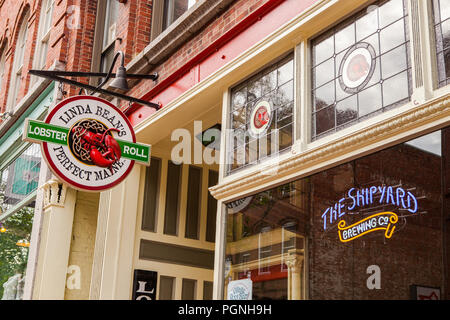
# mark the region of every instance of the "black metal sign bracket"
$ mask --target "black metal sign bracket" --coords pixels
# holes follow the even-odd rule
[[[85,89],[90,90],[91,94],[96,92],[107,95],[113,96],[130,102],[131,103],[135,103],[153,108],[157,110],[161,109],[161,105],[151,102],[136,98],[117,92],[102,89],[101,86],[108,80],[104,80],[99,86],[95,87],[91,85],[65,78],[63,77],[103,77],[106,79],[117,77],[115,73],[83,72],[44,70],[29,70],[29,73],[36,76],[46,78],[55,81],[64,83]],[[157,73],[152,74],[126,74],[126,78],[141,79],[147,79],[156,81],[158,77]]]

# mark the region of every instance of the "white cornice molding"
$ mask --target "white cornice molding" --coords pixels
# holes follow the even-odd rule
[[[413,107],[403,112],[345,136],[327,142],[323,144],[296,154],[292,153],[289,157],[280,160],[279,164],[264,165],[264,171],[274,170],[277,175],[269,175],[255,174],[254,170],[244,175],[233,177],[209,189],[212,195],[219,200],[226,201],[246,194],[264,186],[279,184],[282,180],[286,181],[309,175],[321,168],[329,167],[330,163],[336,165],[344,160],[348,161],[352,157],[364,154],[368,148],[374,150],[375,144],[379,149],[381,145],[387,148],[393,137],[408,136],[417,135],[425,127],[442,127],[450,122],[450,93],[418,106]]]

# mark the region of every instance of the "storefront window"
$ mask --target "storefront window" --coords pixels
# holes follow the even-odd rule
[[[29,203],[5,220],[1,222],[0,229],[0,295],[2,300],[18,300],[22,299],[28,255],[28,249],[30,245],[30,240],[32,225],[34,214],[34,203]]]
[[[35,197],[35,192],[38,186],[41,159],[40,148],[38,145],[31,145],[19,156],[11,163],[2,169],[1,175],[0,194],[0,297],[4,300],[17,300],[22,298],[24,285],[32,225],[34,215]]]
[[[366,118],[408,101],[411,94],[411,83],[409,53],[409,40],[408,36],[406,0],[390,0],[388,1],[379,1],[347,20],[338,25],[312,41],[312,140],[317,139],[325,135],[332,133]]]
[[[436,39],[437,67],[438,69],[438,83],[439,87],[445,86],[450,83],[450,0],[433,0],[434,12],[434,24]]]
[[[294,76],[294,64],[293,55],[289,56],[265,69],[231,90],[231,107],[230,114],[232,134],[229,140],[229,159],[228,173],[249,165],[257,163],[292,146],[293,135]]]
[[[446,252],[449,248],[448,222],[449,218],[447,196],[450,183],[450,147],[448,143],[450,136],[450,129],[444,129],[352,161],[313,175],[227,204],[226,260],[224,297],[234,299],[246,292],[254,299],[424,299],[449,298],[449,293],[443,290],[448,287],[448,269],[449,263]]]

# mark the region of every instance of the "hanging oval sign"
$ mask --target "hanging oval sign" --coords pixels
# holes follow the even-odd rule
[[[375,57],[376,55],[374,48],[369,43],[361,42],[350,48],[344,56],[340,65],[339,74],[339,80],[341,88],[346,92],[352,94],[356,93],[364,88],[371,79],[375,69],[376,63]]]
[[[41,143],[41,149],[45,160],[54,174],[74,188],[85,191],[102,191],[112,188],[124,180],[131,171],[136,161],[148,165],[150,161],[150,145],[136,143],[136,137],[132,126],[124,114],[115,106],[101,98],[89,96],[76,96],[64,100],[54,107],[43,122],[30,119],[26,119],[26,127],[24,131],[24,140]]]

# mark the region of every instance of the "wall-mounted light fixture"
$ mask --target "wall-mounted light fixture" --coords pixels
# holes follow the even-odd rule
[[[111,78],[116,78],[111,82],[110,86],[118,89],[122,91],[128,91],[129,89],[127,79],[147,79],[155,81],[159,78],[157,73],[149,74],[127,74],[124,64],[124,54],[122,51],[118,51],[115,55],[108,72],[109,73],[91,72],[58,71],[56,70],[29,70],[30,74],[41,77],[75,86],[91,91],[91,94],[98,92],[107,95],[113,96],[130,102],[131,103],[136,103],[144,106],[148,106],[157,110],[161,109],[161,105],[129,96],[122,93],[103,89],[102,88],[108,81]],[[103,77],[104,79],[97,87],[84,83],[65,78],[63,77]],[[121,64],[118,69],[117,73],[112,73],[113,68],[120,55],[121,59]]]

